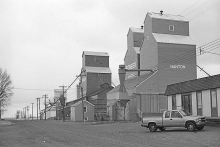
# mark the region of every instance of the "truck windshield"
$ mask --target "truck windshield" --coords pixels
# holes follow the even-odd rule
[[[188,111],[184,110],[180,110],[179,112],[184,116],[188,116],[191,115]]]

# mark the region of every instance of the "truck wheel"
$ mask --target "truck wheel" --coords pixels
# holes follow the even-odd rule
[[[191,131],[195,131],[195,127],[196,129],[195,124],[196,123],[190,122],[189,123],[188,121],[187,126],[188,131],[193,132]]]
[[[205,127],[203,126],[199,126],[201,127],[197,127],[197,130],[201,130]]]
[[[159,127],[160,132],[161,131],[165,131],[166,128],[164,127]]]
[[[152,123],[150,124],[149,125],[149,130],[152,132],[156,132],[157,131],[157,127],[156,124]]]

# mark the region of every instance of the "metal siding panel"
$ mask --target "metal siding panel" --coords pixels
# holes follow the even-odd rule
[[[140,55],[140,67],[141,69],[145,69],[158,64],[158,60],[157,55],[158,55],[157,50],[157,44],[153,36],[152,35],[152,18],[148,17],[146,17],[144,24],[144,40],[141,48]],[[148,41],[148,37],[149,35],[149,39]]]
[[[179,21],[168,20],[162,19],[157,19],[153,18],[152,21],[152,32],[155,33],[165,34],[180,35],[189,36],[189,22]],[[174,27],[174,31],[169,31],[169,25],[173,25]]]
[[[192,98],[192,113],[193,115],[197,115],[197,103],[196,92],[192,92],[191,94]]]
[[[217,105],[218,113],[218,117],[220,117],[220,88],[217,88]]]
[[[184,81],[189,80],[196,79],[197,75],[196,64],[196,50],[195,46],[183,45],[165,44],[161,44],[159,43],[158,47],[159,55],[158,53],[159,63],[159,67],[158,71],[159,75],[159,92],[164,94],[167,87],[167,85]],[[179,56],[183,56],[183,54],[187,54],[188,53],[191,52],[190,59],[188,56],[187,61],[184,57],[185,60],[177,58]],[[180,65],[178,64],[186,66],[182,69],[180,68],[176,68],[174,69],[169,66],[172,65]],[[175,59],[176,57],[176,60],[169,60],[171,59]]]
[[[172,96],[168,96],[168,110],[172,110]]]
[[[90,55],[86,55],[85,58],[85,66],[98,67],[109,67],[109,57],[107,56],[100,56]]]
[[[182,109],[182,103],[181,94],[177,94],[176,97],[176,103],[177,107],[176,105],[177,109],[178,110]]]
[[[211,117],[211,103],[210,94],[210,90],[206,90],[202,91],[202,101],[203,99],[202,104],[203,112],[203,116],[210,117]]]
[[[144,33],[133,33],[133,35],[134,41],[133,39],[134,43],[134,47],[140,47],[142,43],[144,37]]]

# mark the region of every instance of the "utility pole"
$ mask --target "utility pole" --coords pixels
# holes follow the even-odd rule
[[[26,107],[24,108],[25,110],[25,121],[26,119]]]
[[[41,98],[36,98],[37,100],[37,121],[38,119],[38,100]]]
[[[39,100],[39,114],[41,112],[40,105],[40,97]],[[40,115],[40,119],[41,121],[41,117]]]
[[[45,95],[47,94],[43,95],[45,99],[45,111],[44,109],[45,115],[45,122],[46,120],[46,101],[47,95]],[[42,96],[42,98],[43,98],[43,97]]]
[[[29,106],[27,106],[27,118],[29,121]]]
[[[32,105],[32,121],[33,119],[33,104],[35,103],[31,103]]]
[[[65,122],[65,113],[64,109],[65,105],[65,99],[64,92],[64,88],[68,86],[66,86],[62,85],[64,86],[60,86],[58,87],[62,87],[63,91],[63,97],[64,101],[63,108],[63,122]]]
[[[2,103],[0,99],[0,120],[1,118],[1,112],[2,114],[1,107]]]
[[[85,124],[84,115],[84,103],[83,98],[84,100],[83,96],[83,92],[82,81],[82,76],[83,76],[81,71],[80,78],[80,84],[81,90],[82,104],[82,113],[83,121]]]

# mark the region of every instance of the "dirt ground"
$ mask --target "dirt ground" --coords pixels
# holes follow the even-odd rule
[[[183,128],[170,128],[163,132],[159,131],[152,133],[147,129],[140,126],[140,122],[133,123],[133,122],[122,123],[100,124],[94,125],[91,123],[82,124],[84,123],[66,122],[51,120],[49,121],[40,120],[36,121],[13,121],[14,125],[0,125],[0,147],[114,147],[138,147],[142,146],[153,147],[182,147],[180,146],[188,147],[211,147],[220,147],[220,128],[216,127],[206,126],[203,131],[189,132]]]

